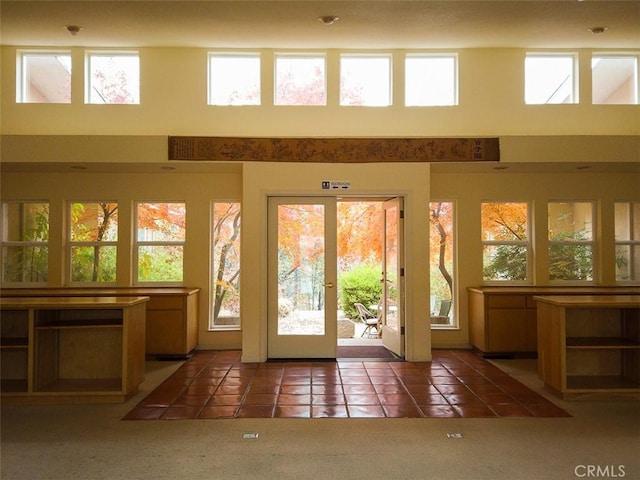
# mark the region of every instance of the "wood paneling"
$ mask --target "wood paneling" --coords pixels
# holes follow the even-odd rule
[[[458,162],[500,161],[499,138],[262,138],[240,137],[205,137],[171,136],[169,140],[169,160],[237,162],[241,161],[264,162],[366,163],[379,162]]]

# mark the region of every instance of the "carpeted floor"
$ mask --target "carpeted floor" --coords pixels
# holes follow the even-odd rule
[[[159,420],[234,418],[364,418],[410,418],[433,417],[459,418],[500,417],[568,417],[568,413],[490,363],[469,351],[451,350],[436,350],[432,362],[415,362],[351,359],[332,361],[287,361],[252,364],[240,363],[240,351],[198,351],[124,417],[123,420]]]

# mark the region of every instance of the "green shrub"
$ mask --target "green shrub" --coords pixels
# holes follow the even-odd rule
[[[340,289],[340,298],[341,308],[349,319],[357,319],[358,315],[353,303],[361,303],[367,307],[378,304],[382,293],[381,274],[381,268],[364,265],[359,265],[341,275],[339,279]]]

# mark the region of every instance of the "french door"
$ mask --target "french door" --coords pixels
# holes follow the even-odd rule
[[[333,197],[270,197],[268,201],[268,297],[267,342],[269,358],[335,358],[337,349],[337,325],[338,303],[337,276],[337,199]],[[384,202],[382,235],[383,243],[381,318],[383,345],[397,355],[404,356],[404,283],[402,221],[402,210],[401,199],[394,198]]]
[[[337,346],[337,302],[336,197],[270,197],[268,203],[268,358],[335,358]]]
[[[381,311],[382,335],[383,345],[398,356],[404,357],[404,280],[403,217],[402,199],[394,198],[384,202],[383,208],[384,212],[383,258],[382,299]]]

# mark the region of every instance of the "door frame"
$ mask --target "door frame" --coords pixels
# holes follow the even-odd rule
[[[402,197],[393,197],[383,202],[383,213],[384,217],[383,228],[383,263],[382,314],[382,338],[384,347],[404,359],[406,346],[405,329],[405,282],[404,273],[405,269],[404,250],[404,210]],[[396,230],[394,234],[396,240],[395,265],[395,272],[389,272],[388,255],[388,248],[387,211],[396,210],[395,223]],[[389,295],[388,290],[391,284],[390,276],[396,278],[397,299],[395,313],[396,317],[395,326],[388,326],[387,317],[392,308],[388,303]]]
[[[389,342],[384,342],[383,332],[383,345],[404,359],[407,338],[405,334],[404,319],[405,306],[404,255],[405,228],[403,220],[404,196],[375,194],[369,195],[269,195],[267,197],[267,251],[268,255],[267,280],[267,358],[337,358],[337,313],[338,309],[337,290],[332,290],[333,296],[329,293],[333,287],[337,287],[337,205],[341,200],[351,198],[355,201],[375,201],[383,204],[382,214],[386,217],[386,209],[384,205],[388,202],[394,202],[398,208],[398,273],[398,317],[399,327],[398,331],[391,331],[384,323],[384,316],[381,328],[394,338]],[[306,204],[314,201],[327,207],[325,213],[325,336],[326,341],[334,345],[330,348],[326,345],[317,349],[316,344],[321,343],[318,335],[278,335],[277,330],[278,306],[278,283],[270,277],[278,270],[277,253],[272,250],[277,242],[277,221],[277,205],[295,203]],[[284,345],[285,342],[295,342],[295,347],[289,348]],[[383,237],[385,236],[386,218],[383,217]],[[326,261],[333,258],[335,262]],[[383,257],[383,271],[385,268]]]
[[[271,359],[280,358],[336,358],[337,354],[337,262],[331,262],[326,259],[337,258],[336,242],[328,239],[336,237],[337,197],[323,196],[282,196],[270,195],[268,199],[267,228],[268,232],[267,245],[268,256],[267,279],[267,357]],[[324,288],[324,331],[322,335],[278,334],[279,289],[278,274],[278,206],[283,204],[309,204],[324,205],[324,275],[322,281]]]
[[[432,360],[432,332],[429,319],[429,240],[430,164],[422,162],[361,164],[245,162],[238,177],[242,190],[242,227],[241,252],[242,256],[241,277],[241,328],[240,337],[220,331],[209,344],[224,348],[242,348],[241,362],[266,362],[267,355],[267,196],[337,195],[383,197],[400,196],[404,198],[406,240],[405,245],[405,279],[406,305],[405,315],[406,343],[405,360],[427,362]],[[322,188],[328,180],[350,181],[349,189],[339,192]]]

